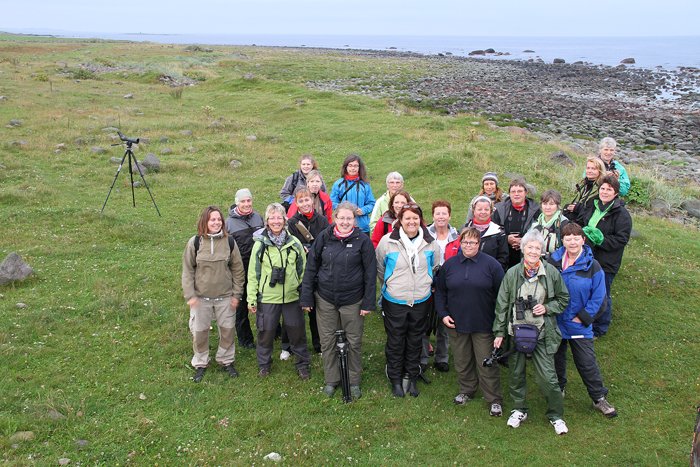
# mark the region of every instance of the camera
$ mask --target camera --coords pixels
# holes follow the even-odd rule
[[[497,363],[504,366],[508,367],[507,360],[507,355],[503,354],[500,348],[493,348],[491,355],[483,360],[482,366],[487,367],[493,367],[494,363]]]
[[[285,268],[273,266],[272,271],[270,277],[270,281],[269,283],[270,287],[274,287],[278,284],[285,284]]]
[[[524,314],[526,310],[530,310],[539,303],[531,296],[533,295],[528,295],[526,299],[519,297],[517,298],[515,303],[516,313],[516,319],[521,321],[525,319]]]

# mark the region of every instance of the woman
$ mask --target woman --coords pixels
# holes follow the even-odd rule
[[[341,202],[335,212],[335,223],[320,234],[310,250],[302,288],[301,305],[306,312],[316,309],[321,345],[325,384],[324,393],[331,398],[341,381],[338,359],[335,351],[336,345],[335,331],[341,329],[345,331],[348,344],[348,361],[350,390],[353,400],[361,397],[360,383],[362,370],[361,357],[361,349],[364,324],[364,317],[374,310],[376,291],[376,261],[374,250],[368,237],[358,229],[354,227],[356,207],[348,202]]]
[[[606,174],[605,166],[602,160],[597,157],[592,156],[587,158],[584,178],[580,182],[576,184],[576,194],[572,202],[565,207],[564,214],[569,220],[575,220],[581,210],[597,196],[601,180]]]
[[[389,200],[390,209],[385,212],[381,218],[376,224],[370,238],[375,249],[382,237],[393,230],[393,226],[402,207],[410,201],[411,197],[406,191],[399,191],[390,196],[390,202]]]
[[[293,235],[301,242],[308,257],[308,253],[312,245],[321,232],[329,226],[327,219],[322,215],[316,212],[313,207],[313,196],[310,190],[306,188],[298,188],[295,194],[295,203],[299,210],[288,221],[288,230]],[[316,311],[312,310],[308,313],[309,319],[309,328],[311,332],[312,344],[316,353],[321,353],[321,348],[319,334],[316,318]],[[280,358],[284,360],[288,359],[290,355],[290,350],[288,337],[283,328],[281,339],[282,354]]]
[[[397,397],[404,397],[405,393],[402,384],[403,375],[407,374],[409,380],[408,393],[414,397],[420,395],[415,383],[420,373],[420,360],[422,337],[426,330],[433,277],[439,265],[440,249],[423,225],[422,211],[418,205],[412,203],[404,205],[398,215],[397,228],[382,238],[376,250],[378,273],[382,286],[381,292],[384,323],[387,336],[385,351],[387,362],[387,375],[392,385],[392,394]]]
[[[548,254],[552,253],[561,246],[561,228],[569,222],[560,209],[561,201],[561,194],[555,190],[546,190],[541,196],[541,212],[530,228],[539,231],[544,236],[544,250],[543,254]]]
[[[540,208],[538,204],[527,197],[528,189],[525,180],[520,177],[511,181],[509,189],[509,197],[508,199],[496,204],[492,218],[495,223],[502,227],[505,232],[509,249],[509,256],[508,265],[511,267],[519,263],[521,258],[521,238],[528,230],[540,213]]]
[[[267,206],[265,214],[265,227],[254,233],[255,243],[252,250],[248,273],[247,293],[249,297],[257,297],[256,302],[249,304],[249,312],[256,314],[256,326],[258,330],[257,358],[260,377],[267,377],[271,370],[273,346],[276,331],[281,315],[290,341],[291,350],[296,356],[296,366],[299,377],[303,380],[308,380],[310,376],[309,368],[310,358],[307,348],[303,313],[299,305],[299,288],[302,280],[306,257],[303,247],[299,241],[286,230],[286,219],[284,207],[278,203],[273,203]]]
[[[582,228],[577,223],[569,223],[562,228],[563,247],[556,250],[547,260],[560,271],[570,296],[569,302],[563,313],[557,316],[557,321],[563,339],[555,357],[555,366],[560,388],[564,392],[566,384],[567,347],[570,347],[575,365],[593,402],[593,406],[608,418],[616,417],[617,413],[615,409],[607,400],[608,389],[604,386],[595,354],[592,324],[594,317],[605,300],[605,275],[600,265],[593,257],[592,250],[585,243],[585,235]]]
[[[447,330],[443,323],[439,320],[435,308],[434,300],[432,301],[428,329],[426,334],[423,338],[423,344],[421,356],[421,367],[426,369],[431,352],[430,334],[434,333],[436,337],[436,344],[433,350],[434,356],[434,367],[441,372],[449,372],[449,356],[448,351],[449,339]],[[441,267],[445,261],[445,252],[448,244],[452,242],[459,241],[459,234],[455,228],[450,225],[451,215],[451,205],[448,201],[442,200],[437,200],[432,203],[432,211],[433,223],[426,228],[440,249],[439,263]]]
[[[315,211],[321,215],[325,216],[329,223],[329,225],[332,221],[332,211],[333,213],[332,202],[329,196],[322,188],[325,190],[325,188],[321,174],[318,170],[312,170],[307,176],[307,187],[313,196],[313,207]],[[298,209],[296,204],[293,200],[287,212],[288,218],[292,218]]]
[[[480,251],[481,232],[473,227],[462,229],[459,239],[462,246],[462,254],[447,260],[437,275],[435,297],[436,310],[443,324],[448,328],[454,361],[455,370],[458,376],[459,392],[454,399],[455,404],[462,405],[473,398],[479,386],[488,405],[490,416],[502,416],[502,396],[500,384],[500,370],[498,366],[487,367],[480,364],[491,354],[494,337],[492,330],[495,316],[494,311],[499,288],[504,275],[503,269],[498,261]],[[468,307],[463,305],[469,303]]]
[[[217,206],[209,206],[203,210],[198,222],[198,233],[189,240],[183,255],[182,285],[184,297],[190,309],[189,327],[193,337],[193,356],[191,363],[195,370],[193,380],[198,383],[202,380],[209,362],[209,331],[212,320],[216,319],[219,336],[219,344],[215,359],[232,378],[239,376],[234,366],[235,356],[235,322],[234,314],[242,295],[245,277],[240,253],[235,241],[229,239],[223,225],[223,214]]]
[[[285,179],[285,183],[280,191],[280,196],[283,206],[288,209],[293,199],[295,190],[300,187],[306,186],[309,173],[313,170],[317,170],[319,169],[317,161],[309,154],[303,154],[299,162],[300,168]],[[326,188],[322,182],[321,190],[325,192]]]
[[[614,176],[618,181],[620,186],[619,193],[620,196],[626,196],[629,190],[631,185],[629,176],[624,166],[619,161],[615,159],[617,143],[612,137],[604,137],[599,144],[599,152],[598,156],[604,163],[606,174]]]
[[[390,199],[393,194],[404,190],[404,177],[398,172],[394,171],[389,173],[386,178],[386,183],[387,191],[378,198],[377,199],[374,207],[371,213],[369,227],[370,231],[373,232],[376,224],[381,219],[385,212],[391,209]]]
[[[473,201],[470,209],[474,214],[473,219],[469,221],[465,227],[473,227],[479,231],[481,235],[480,242],[480,251],[494,258],[501,264],[504,271],[508,269],[509,253],[507,239],[504,231],[499,225],[492,221],[492,202],[487,196],[478,196]],[[446,248],[446,258],[449,258],[457,253],[460,247],[459,242],[453,242]]]
[[[349,154],[344,161],[341,170],[341,177],[333,185],[330,196],[335,210],[341,201],[349,201],[357,206],[356,215],[356,220],[357,226],[360,230],[369,235],[369,215],[372,211],[375,204],[375,200],[367,177],[366,167],[358,154]]]
[[[502,189],[498,185],[498,179],[496,173],[492,172],[486,172],[482,178],[482,185],[481,189],[477,195],[477,197],[484,196],[488,198],[493,206],[497,203],[504,201],[509,195],[503,193]],[[468,224],[473,217],[473,212],[471,206],[473,203],[473,199],[469,207],[465,224]]]
[[[235,195],[234,203],[230,208],[229,215],[226,221],[226,229],[229,235],[234,238],[238,246],[245,271],[246,283],[251,250],[253,246],[253,233],[263,227],[263,220],[259,213],[254,211],[252,194],[248,188],[238,189]],[[246,286],[244,282],[242,297],[236,309],[236,330],[239,345],[248,349],[255,348],[254,339],[248,315],[248,307]]]
[[[623,202],[619,197],[620,185],[617,178],[612,175],[606,175],[602,180],[597,198],[582,211],[577,223],[582,226],[587,238],[587,243],[591,246],[594,257],[600,264],[605,273],[606,303],[594,322],[593,327],[594,334],[597,338],[606,334],[612,319],[612,307],[611,290],[613,281],[620,267],[625,246],[629,241],[632,228],[632,219]]]
[[[505,335],[515,342],[515,347],[524,350],[521,346],[519,329],[525,325],[533,326],[528,330],[537,332],[537,337],[530,341],[533,347],[530,351],[538,384],[545,397],[547,404],[547,416],[557,435],[568,433],[568,429],[563,419],[563,396],[559,386],[554,364],[554,355],[560,346],[561,336],[555,317],[565,309],[569,300],[569,295],[559,272],[549,263],[540,260],[545,240],[538,231],[533,230],[524,235],[520,243],[523,251],[523,258],[521,262],[507,271],[499,289],[496,306],[496,316],[493,327],[495,338],[493,344],[494,348],[502,348]],[[526,353],[517,350],[510,358],[510,392],[514,408],[507,422],[508,426],[516,428],[529,416],[526,401]]]

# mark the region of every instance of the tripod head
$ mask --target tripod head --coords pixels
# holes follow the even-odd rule
[[[126,145],[129,149],[133,144],[139,144],[140,138],[132,139],[134,138],[129,138],[125,136],[120,132],[118,131],[117,133],[121,141],[126,143]]]

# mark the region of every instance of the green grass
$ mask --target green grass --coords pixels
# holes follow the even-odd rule
[[[280,452],[286,464],[541,464],[608,465],[687,464],[700,380],[699,231],[637,214],[634,223],[641,236],[631,241],[614,288],[615,318],[610,334],[596,343],[603,374],[620,417],[609,421],[593,411],[580,379],[573,371],[564,406],[570,434],[557,438],[544,417],[544,402],[530,374],[531,418],[518,430],[506,429],[505,420],[490,418],[481,399],[459,408],[450,402],[456,391],[455,373],[429,373],[434,382],[416,399],[392,400],[384,376],[383,327],[376,313],[367,320],[363,352],[364,398],[349,406],[323,396],[321,359],[314,356],[310,383],[298,380],[290,363],[276,361],[270,379],[258,381],[254,351],[240,349],[236,358],[241,377],[234,382],[212,368],[199,386],[190,381],[191,344],[180,286],[181,254],[202,208],[210,203],[228,207],[237,188],[250,187],[258,211],[277,199],[280,186],[304,152],[316,155],[327,182],[333,182],[345,154],[359,151],[367,162],[375,195],[383,193],[386,172],[400,170],[413,197],[425,206],[438,197],[452,200],[454,225],[460,225],[466,214],[466,203],[477,190],[483,172],[520,172],[540,188],[556,187],[568,195],[581,170],[573,174],[547,160],[556,149],[530,137],[471,125],[474,115],[442,116],[387,101],[311,90],[303,84],[315,80],[394,76],[398,82],[421,75],[425,68],[419,59],[381,59],[340,53],[249,47],[213,47],[213,52],[187,52],[183,46],[96,41],[51,40],[0,35],[0,94],[9,98],[0,102],[0,219],[0,257],[16,250],[36,269],[32,279],[0,289],[0,355],[4,364],[0,385],[0,452],[9,465],[55,464],[60,456],[84,465],[259,464],[269,451]],[[152,151],[162,159],[162,172],[146,176],[163,216],[159,219],[144,188],[136,189],[136,208],[132,208],[127,173],[120,174],[103,215],[99,212],[116,170],[109,157],[122,157],[124,147],[112,147],[112,126],[150,141],[135,148],[139,160]],[[182,76],[187,72],[206,78],[174,100],[169,87],[156,81],[160,73]],[[77,83],[63,72],[89,62],[125,68]],[[30,429],[36,440],[12,445],[10,435]],[[19,128],[4,127],[12,118],[24,121]],[[244,163],[233,172],[227,165],[232,158]],[[91,146],[108,148],[108,154],[94,155]],[[43,72],[50,82],[31,78],[34,72]],[[65,418],[51,419],[51,410],[58,410]],[[583,167],[584,153],[573,156]]]

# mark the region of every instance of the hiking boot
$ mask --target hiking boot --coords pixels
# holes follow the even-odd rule
[[[392,384],[392,393],[394,397],[399,397],[404,398],[405,394],[402,383],[401,382],[397,382]]]
[[[436,362],[435,361],[434,366],[439,372],[448,372],[449,370],[449,366],[447,362]]]
[[[353,400],[357,400],[357,399],[361,398],[362,395],[361,390],[359,385],[351,385],[350,388],[350,393]]]
[[[197,383],[201,382],[206,371],[206,367],[199,367],[195,369],[195,373],[193,377],[193,382]]]
[[[467,403],[467,402],[471,400],[470,396],[464,393],[459,393],[453,400],[454,404],[459,405],[463,405]]]
[[[617,416],[616,409],[607,401],[604,396],[593,403],[594,408],[598,410],[605,416],[609,418],[613,418]]]
[[[417,383],[416,379],[411,379],[408,386],[407,392],[413,397],[418,397],[420,393],[420,392],[417,387]]]
[[[300,367],[298,370],[298,374],[301,380],[305,380],[303,381],[309,380],[310,376],[309,368],[307,367]]]
[[[259,377],[264,378],[269,376],[270,374],[270,369],[266,367],[262,367],[264,368],[260,368],[258,375]]]
[[[558,420],[550,421],[550,422],[554,428],[557,435],[562,435],[568,433],[568,429],[565,422],[561,419],[556,419]]]
[[[522,422],[526,420],[528,415],[524,412],[517,410],[512,410],[509,418],[506,425],[514,428],[518,428]]]
[[[286,350],[282,350],[279,357],[281,361],[287,361],[291,357],[291,353],[290,352]]]
[[[490,416],[493,416],[498,417],[502,416],[502,407],[500,403],[492,403],[490,407]]]
[[[223,370],[228,373],[228,374],[231,378],[235,378],[239,376],[239,374],[236,370],[232,363],[223,367]]]
[[[337,388],[337,385],[330,384],[326,384],[323,389],[324,394],[325,394],[329,397],[333,397],[334,394]]]

